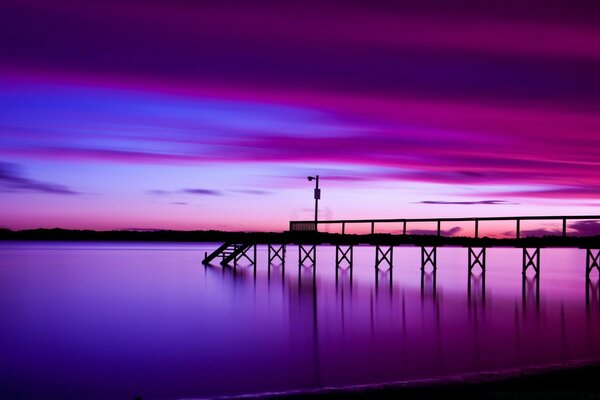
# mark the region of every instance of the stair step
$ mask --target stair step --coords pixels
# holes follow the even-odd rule
[[[252,245],[249,244],[225,243],[210,254],[206,256],[203,262],[204,264],[208,264],[209,262],[217,257],[221,257],[221,264],[226,264],[234,260],[238,259],[238,257]]]

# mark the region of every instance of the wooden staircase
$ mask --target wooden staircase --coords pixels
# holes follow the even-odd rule
[[[206,255],[202,263],[207,266],[210,262],[219,257],[221,258],[220,264],[224,266],[229,264],[233,261],[235,266],[240,259],[245,258],[252,263],[254,266],[256,262],[256,245],[252,244],[245,244],[226,242],[211,253]],[[251,258],[246,252],[254,246],[254,258]]]

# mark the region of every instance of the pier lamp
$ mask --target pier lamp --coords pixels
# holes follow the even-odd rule
[[[315,175],[317,176],[308,176],[308,181],[315,181],[314,197],[315,201],[315,231],[317,230],[318,212],[318,202],[320,198],[321,193],[319,187],[319,175]]]

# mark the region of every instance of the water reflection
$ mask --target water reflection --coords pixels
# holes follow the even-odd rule
[[[311,354],[311,368],[307,370],[312,371],[311,379],[307,382],[309,386],[319,387],[322,385],[321,376],[319,350],[319,327],[317,309],[318,283],[315,265],[310,267],[300,267],[299,272],[297,290],[293,290],[290,285],[289,298],[289,305],[290,327],[293,327],[293,331],[292,342],[300,344],[306,343],[308,337],[309,339],[306,354]]]
[[[375,278],[375,288],[378,292],[380,283],[385,286],[389,286],[391,292],[393,284],[393,267],[389,267],[388,269],[374,268]]]
[[[468,281],[467,288],[467,296],[470,310],[478,305],[485,306],[486,293],[486,289],[485,285],[486,277],[485,270],[478,273],[473,271],[469,271],[467,281]]]
[[[435,269],[429,272],[428,273],[425,269],[421,269],[421,298],[424,299],[428,297],[435,299],[437,291],[437,270]]]
[[[268,277],[269,283],[271,279],[271,276],[272,270],[274,274],[278,273],[281,275],[281,279],[283,279],[285,275],[285,263],[275,264],[274,265],[270,263],[267,265]]]
[[[545,261],[543,283],[539,274],[521,275],[522,252],[512,249],[488,249],[485,269],[469,269],[464,249],[437,249],[436,268],[422,269],[421,250],[408,247],[395,252],[394,268],[375,269],[372,248],[355,248],[352,265],[336,268],[335,248],[319,247],[319,265],[293,268],[297,254],[289,254],[287,264],[268,265],[266,249],[259,248],[257,265],[215,266],[198,267],[203,249],[152,244],[145,248],[85,250],[79,247],[19,250],[0,248],[0,312],[5,316],[0,341],[6,365],[12,365],[0,379],[0,385],[10,398],[79,398],[81,393],[98,393],[97,398],[133,398],[133,393],[148,397],[197,397],[389,382],[512,368],[600,356],[600,283],[596,273],[586,281],[585,260],[577,250],[558,250]]]
[[[586,302],[587,310],[596,309],[600,310],[600,276],[594,277],[590,275],[586,275]]]
[[[335,278],[336,290],[339,287],[343,288],[346,287],[352,292],[353,276],[353,267],[342,268],[344,267],[337,267],[335,273]]]
[[[534,304],[539,309],[540,295],[540,277],[539,272],[531,276],[526,274],[522,274],[522,300],[524,308],[528,304]]]

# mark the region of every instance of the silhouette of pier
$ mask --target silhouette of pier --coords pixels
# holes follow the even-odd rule
[[[486,222],[509,221],[513,222],[516,229],[516,239],[520,239],[522,230],[521,225],[521,221],[559,221],[562,225],[561,233],[563,238],[568,235],[568,221],[577,220],[600,220],[600,215],[582,215],[578,216],[547,216],[483,217],[454,218],[428,218],[406,219],[366,219],[344,220],[297,221],[290,221],[288,229],[292,232],[318,232],[318,225],[326,225],[331,226],[340,225],[342,235],[346,233],[346,225],[370,225],[370,234],[376,234],[376,226],[401,223],[403,227],[401,235],[407,236],[409,224],[422,223],[436,223],[436,236],[442,236],[442,223],[453,222],[465,222],[472,223],[474,228],[474,238],[480,238],[479,232],[480,223]]]
[[[285,265],[286,246],[294,245],[298,247],[298,267],[311,267],[316,269],[317,261],[317,246],[325,244],[335,245],[335,263],[336,271],[341,268],[352,270],[354,263],[353,250],[354,246],[367,244],[374,247],[374,265],[376,272],[383,268],[392,272],[394,247],[402,245],[412,245],[421,247],[421,271],[430,270],[436,273],[438,262],[437,247],[448,246],[466,247],[468,257],[467,270],[470,274],[478,267],[484,276],[486,269],[486,250],[492,247],[507,247],[522,248],[522,272],[524,289],[527,280],[533,278],[537,282],[541,269],[541,254],[543,248],[566,247],[586,249],[586,277],[587,281],[595,268],[600,275],[600,237],[582,237],[570,235],[569,221],[600,221],[600,215],[588,215],[566,216],[554,216],[478,217],[460,218],[379,219],[300,221],[289,221],[290,231],[274,240],[263,241],[260,236],[242,239],[238,242],[226,242],[204,258],[203,263],[208,264],[218,258],[222,266],[235,265],[244,259],[256,267],[256,247],[259,243],[268,245],[268,260],[269,268],[273,264]],[[556,235],[541,237],[523,237],[522,221],[559,221],[563,228]],[[480,224],[492,221],[509,221],[515,225],[515,234],[513,238],[497,239],[480,236]],[[465,222],[473,224],[473,235],[469,237],[454,237],[443,234],[443,224],[449,222]],[[410,227],[413,223],[435,223],[436,229],[425,234],[411,234]],[[346,232],[347,225],[367,224],[370,228],[370,235],[353,235]],[[394,234],[378,232],[377,228],[393,223],[402,225],[402,230]],[[328,234],[320,232],[318,228],[323,225],[341,227],[341,234]]]

